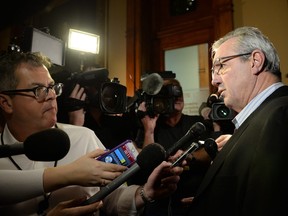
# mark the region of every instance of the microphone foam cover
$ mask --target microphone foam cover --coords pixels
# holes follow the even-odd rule
[[[155,95],[159,93],[163,85],[163,81],[164,82],[161,76],[157,73],[154,73],[150,74],[141,79],[142,83],[142,87],[143,91],[149,95]]]
[[[70,148],[70,140],[68,135],[63,130],[55,128],[52,128],[38,132],[35,133],[29,136],[23,143],[25,155],[31,160],[38,161],[54,161],[59,160],[66,156]]]
[[[200,135],[206,131],[206,128],[204,124],[200,122],[196,122],[190,129],[189,133],[194,133],[196,135]]]
[[[165,149],[161,145],[157,143],[152,143],[154,144],[150,144],[143,148],[142,150],[137,157],[137,163],[141,169],[141,171],[146,171],[149,173],[151,173],[153,169],[159,165],[160,163],[166,159],[166,153]]]

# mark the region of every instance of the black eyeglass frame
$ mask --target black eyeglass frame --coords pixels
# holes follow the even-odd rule
[[[211,70],[213,76],[215,74],[215,66],[219,66],[219,68],[217,72],[216,73],[218,75],[222,74],[219,72],[223,67],[223,63],[224,63],[233,59],[239,57],[247,55],[251,55],[252,53],[253,52],[250,52],[246,53],[239,54],[228,56],[218,58],[213,62],[215,62],[212,67]]]
[[[30,96],[32,95],[21,94],[21,92],[33,92],[34,94],[35,99],[38,101],[43,101],[44,99],[39,100],[40,95],[37,95],[37,89],[41,88],[46,90],[42,91],[46,93],[45,98],[46,98],[49,92],[49,89],[53,90],[53,92],[57,95],[55,96],[60,96],[62,93],[62,89],[64,85],[63,83],[56,83],[47,87],[45,86],[37,86],[33,88],[27,89],[22,89],[8,90],[2,91],[0,92],[1,94],[10,95],[19,95],[26,96]],[[58,93],[55,91],[55,87],[58,86],[60,89]]]

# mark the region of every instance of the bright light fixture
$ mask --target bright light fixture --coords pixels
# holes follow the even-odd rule
[[[89,52],[94,54],[98,54],[99,53],[100,37],[99,35],[89,33],[73,29],[70,29],[69,32],[68,44],[68,48],[81,51],[84,52]]]

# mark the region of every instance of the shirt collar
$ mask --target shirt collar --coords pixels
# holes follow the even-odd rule
[[[238,129],[241,125],[250,115],[253,112],[260,106],[262,102],[276,90],[285,84],[281,83],[283,82],[278,82],[273,84],[264,90],[251,100],[235,117],[232,121],[234,123],[235,127],[235,129]]]

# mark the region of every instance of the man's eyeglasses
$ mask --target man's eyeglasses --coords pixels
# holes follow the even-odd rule
[[[62,92],[63,84],[61,83],[57,83],[55,84],[47,87],[43,86],[39,86],[29,89],[22,89],[8,90],[0,92],[2,94],[10,95],[14,95],[31,96],[21,93],[22,92],[33,92],[35,97],[38,102],[43,102],[47,98],[50,88],[56,96],[60,96]]]
[[[223,63],[224,63],[233,59],[239,57],[247,55],[251,55],[252,52],[248,52],[250,53],[246,53],[234,55],[218,58],[216,59],[214,64],[211,70],[212,71],[212,75],[214,75],[216,73],[218,75],[222,75],[224,74],[219,71],[223,68]]]

